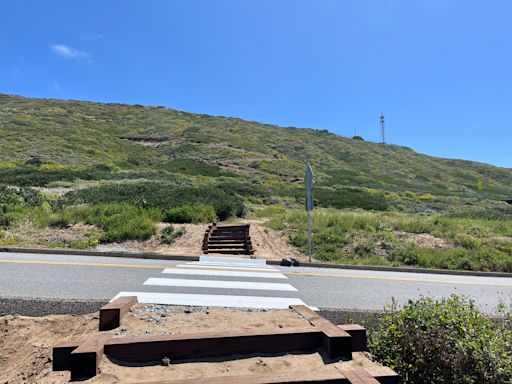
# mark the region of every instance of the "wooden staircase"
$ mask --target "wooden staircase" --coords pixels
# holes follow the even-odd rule
[[[203,249],[204,254],[212,253],[241,255],[252,255],[254,254],[249,233],[250,225],[218,226],[215,222],[211,225],[209,225],[204,236],[202,249]]]

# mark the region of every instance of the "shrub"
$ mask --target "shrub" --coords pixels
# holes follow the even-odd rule
[[[164,214],[163,221],[171,223],[192,223],[193,210],[192,206],[188,205],[184,205],[177,207],[171,209]]]
[[[388,204],[383,193],[371,193],[360,189],[342,188],[333,190],[325,188],[318,188],[313,190],[313,198],[318,201],[318,205],[324,207],[329,207],[341,209],[346,208],[360,208],[370,210],[384,211],[388,209]]]
[[[165,211],[185,205],[207,204],[212,205],[219,220],[224,220],[230,217],[245,215],[245,208],[242,199],[234,193],[222,188],[210,186],[190,187],[180,187],[163,183],[141,182],[139,183],[107,185],[79,190],[67,193],[59,200],[58,205],[93,204],[114,202],[131,204],[145,208],[155,207]]]
[[[404,383],[418,384],[420,383],[445,384],[487,383],[491,384],[508,383],[512,381],[512,329],[509,321],[492,321],[477,310],[473,301],[454,295],[448,298],[437,300],[422,298],[416,301],[410,301],[398,312],[395,305],[390,314],[385,317],[380,325],[370,333],[369,345],[372,352],[378,360],[396,370],[401,376]]]
[[[169,225],[162,229],[160,236],[160,241],[165,244],[170,244],[174,243],[174,241],[186,233],[186,232],[185,228],[178,228],[176,229],[173,225]]]
[[[61,225],[82,222],[100,227],[104,232],[101,242],[112,242],[130,240],[146,240],[156,233],[155,215],[156,217],[158,212],[153,212],[128,204],[121,204],[111,203],[109,204],[99,204],[94,206],[84,205],[68,207],[64,209],[52,219],[51,225]]]
[[[216,214],[215,210],[212,205],[204,204],[197,204],[193,206],[189,205],[184,205],[171,209],[164,214],[163,221],[171,223],[205,223],[212,222],[216,220]]]

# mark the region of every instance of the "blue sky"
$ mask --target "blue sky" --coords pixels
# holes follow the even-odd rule
[[[388,141],[436,156],[470,159],[512,168],[512,43],[512,2],[505,0],[315,0],[115,1],[38,1],[6,0],[1,3],[0,24],[0,92],[28,96],[163,105],[188,111],[243,118],[282,125],[326,129],[344,136],[352,136],[355,130],[367,140],[379,141],[379,116],[382,111],[386,115]]]

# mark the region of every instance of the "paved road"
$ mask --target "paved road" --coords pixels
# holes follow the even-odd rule
[[[0,296],[42,298],[109,300],[120,294],[138,294],[140,301],[182,304],[244,306],[259,308],[286,307],[290,304],[304,303],[312,307],[369,310],[380,310],[394,298],[400,303],[423,295],[442,297],[455,293],[467,295],[474,299],[483,310],[490,312],[503,300],[510,303],[512,299],[512,278],[504,278],[406,273],[296,267],[276,267],[239,261],[204,259],[200,263],[172,261],[111,258],[107,257],[5,253],[0,253]]]

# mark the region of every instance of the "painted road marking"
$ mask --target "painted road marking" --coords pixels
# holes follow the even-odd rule
[[[273,266],[258,265],[242,264],[234,263],[230,263],[208,262],[188,262],[187,265],[194,265],[215,266],[227,266],[244,268],[251,269],[275,270],[277,268],[271,267]]]
[[[227,263],[246,264],[251,265],[266,265],[266,260],[262,259],[252,259],[230,258],[218,257],[206,256],[200,256],[200,262],[204,262]]]
[[[201,280],[181,279],[165,278],[148,278],[144,284],[145,285],[167,286],[182,287],[209,288],[237,289],[254,290],[292,291],[296,291],[298,290],[289,284],[256,282],[240,281]]]
[[[248,271],[265,272],[272,272],[278,273],[282,272],[278,270],[273,268],[252,268],[241,267],[214,265],[208,265],[207,268],[217,270],[217,269],[228,270]],[[206,266],[202,264],[180,264],[176,267],[183,268],[203,268],[203,270]]]
[[[271,272],[257,272],[235,271],[212,270],[192,269],[167,268],[161,273],[172,274],[190,275],[213,276],[243,277],[254,278],[261,278],[282,279],[286,279],[288,278],[281,273]]]
[[[262,297],[252,296],[216,295],[188,294],[162,293],[144,292],[121,292],[110,301],[112,301],[122,296],[137,296],[139,304],[164,304],[173,305],[196,306],[220,307],[255,308],[260,309],[287,309],[291,305],[306,305],[301,299],[295,298]],[[314,307],[309,307],[314,310],[319,310]]]
[[[393,281],[399,281],[419,283],[433,283],[438,284],[461,285],[489,286],[506,287],[512,287],[512,283],[498,283],[490,282],[468,281],[456,281],[429,279],[408,278],[364,275],[344,275],[301,272],[283,272],[284,275],[291,276],[329,277],[347,279],[353,278],[362,279]],[[0,259],[0,263],[22,264],[45,265],[72,266],[97,267],[124,268],[155,269],[175,269],[179,270],[179,268],[171,266],[157,266],[130,264],[98,263],[84,262],[68,262],[46,261],[22,260]],[[504,277],[494,277],[482,276],[483,279],[489,278],[500,279],[511,279]],[[470,276],[474,278],[478,278],[478,276]],[[270,273],[277,275],[274,271]],[[206,266],[204,270],[209,270]],[[461,277],[459,274],[457,277]]]

